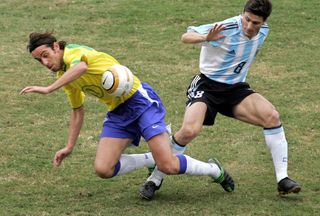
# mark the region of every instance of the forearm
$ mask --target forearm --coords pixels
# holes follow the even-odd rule
[[[195,43],[199,43],[206,42],[206,39],[207,35],[203,35],[195,32],[187,32],[182,35],[181,40],[184,43],[191,43],[191,44]]]
[[[80,133],[81,128],[83,124],[84,116],[84,108],[83,106],[77,109],[73,109],[71,112],[70,123],[69,127],[69,131],[68,142],[66,147],[72,150],[74,147],[76,143],[78,137]]]
[[[87,64],[84,62],[80,62],[80,63],[76,65],[71,68],[66,72],[58,79],[48,87],[50,92],[52,92],[73,81],[80,77],[83,74],[87,71]]]
[[[201,34],[197,32],[188,32],[183,34],[181,40],[185,43],[201,43],[209,41],[217,41],[226,37],[226,36],[221,33],[225,28],[223,24],[217,24],[213,25],[213,28],[209,29],[209,30],[207,34]]]

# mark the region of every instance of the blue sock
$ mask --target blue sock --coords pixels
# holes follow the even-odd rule
[[[186,157],[182,154],[177,154],[179,155],[175,155],[178,157],[180,164],[179,174],[184,174],[186,172],[187,166],[187,161]]]

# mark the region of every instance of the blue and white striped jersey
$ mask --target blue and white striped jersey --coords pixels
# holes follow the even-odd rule
[[[201,72],[209,78],[215,81],[223,83],[232,84],[245,81],[250,66],[268,34],[269,30],[267,24],[263,24],[256,36],[250,39],[243,34],[242,25],[242,15],[239,15],[220,22],[224,25],[225,29],[220,34],[227,36],[217,41],[204,42],[201,47],[199,67]],[[202,34],[206,34],[213,28],[216,23],[203,25],[197,27],[193,26],[188,27],[188,32],[196,32]]]

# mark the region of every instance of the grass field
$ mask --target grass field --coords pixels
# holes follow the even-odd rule
[[[102,180],[95,175],[93,165],[96,147],[105,109],[92,97],[87,98],[85,123],[73,154],[65,160],[59,169],[54,169],[51,162],[56,151],[65,145],[70,111],[64,93],[59,91],[46,96],[34,94],[19,96],[19,91],[26,85],[46,85],[54,81],[54,77],[37,62],[32,59],[26,48],[29,33],[35,31],[54,30],[58,38],[74,43],[85,44],[115,56],[121,63],[128,66],[143,80],[151,84],[161,96],[167,109],[167,121],[172,123],[173,131],[177,131],[181,124],[184,112],[185,90],[192,76],[198,72],[199,46],[185,45],[180,42],[180,37],[189,25],[197,25],[221,20],[241,13],[244,0],[222,1],[165,0],[161,1],[149,0],[59,0],[51,1],[29,0],[1,0],[0,5],[0,173],[0,215],[190,215],[320,215],[320,169],[319,151],[320,139],[319,64],[320,55],[319,0],[273,0],[274,10],[269,21],[271,32],[250,71],[248,81],[254,89],[268,98],[280,112],[289,145],[289,175],[301,183],[303,188],[300,194],[282,198],[277,196],[275,179],[271,157],[265,144],[262,129],[227,118],[218,116],[215,126],[205,128],[200,136],[189,145],[186,154],[205,161],[212,156],[217,157],[232,174],[236,183],[236,191],[229,195],[207,177],[169,176],[153,201],[148,202],[138,198],[138,189],[147,177],[146,169],[108,180]],[[129,149],[127,153],[139,153],[147,151],[147,144],[143,141],[140,148]]]

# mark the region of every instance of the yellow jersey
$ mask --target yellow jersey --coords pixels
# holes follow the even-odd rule
[[[85,100],[85,95],[87,94],[92,95],[98,98],[100,102],[106,104],[108,112],[113,110],[132,96],[137,90],[141,84],[141,81],[134,75],[134,84],[132,89],[129,94],[121,97],[115,97],[107,94],[103,87],[101,83],[102,75],[109,67],[115,64],[120,64],[117,60],[111,56],[103,52],[99,52],[89,47],[82,45],[72,44],[68,44],[64,50],[63,60],[65,64],[63,70],[58,71],[57,78],[61,77],[68,69],[82,61],[86,63],[88,67],[87,71],[83,75],[77,79],[66,85],[63,88],[68,97],[71,108],[78,108],[82,106]]]

